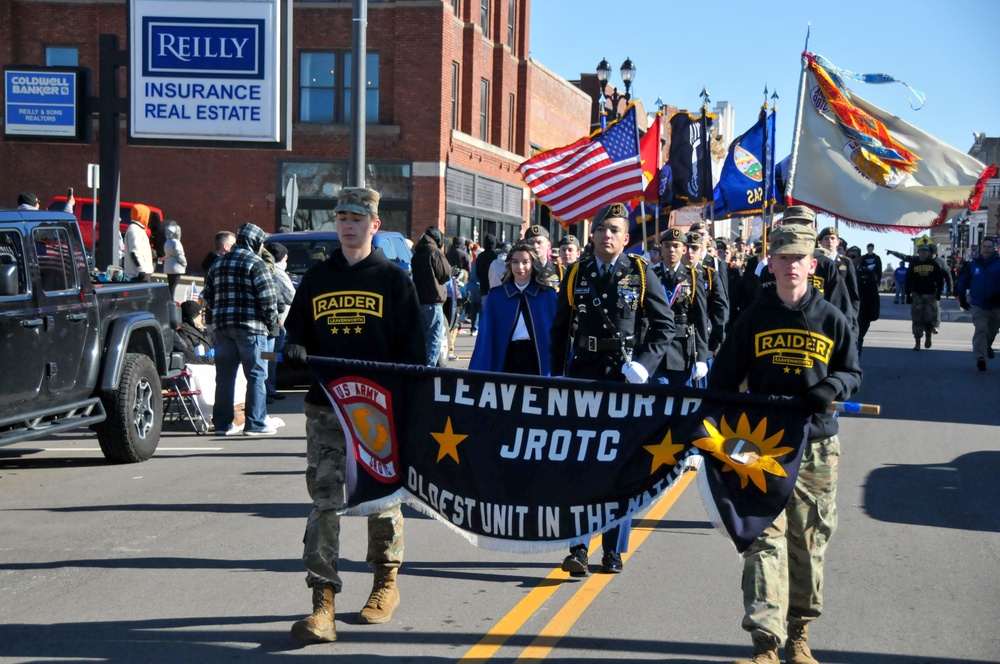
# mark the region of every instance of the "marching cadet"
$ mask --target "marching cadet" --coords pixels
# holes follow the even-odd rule
[[[725,336],[725,328],[729,313],[729,300],[726,287],[727,275],[721,275],[705,261],[705,236],[699,231],[691,231],[686,238],[686,253],[683,259],[685,266],[696,268],[705,298],[709,329],[708,344],[708,353],[714,353],[721,345]]]
[[[580,259],[581,251],[581,247],[580,242],[575,235],[569,234],[560,239],[559,244],[559,254],[561,261],[561,266],[565,269]]]
[[[857,337],[857,324],[856,309],[851,297],[844,277],[838,265],[822,250],[814,248],[814,256],[817,260],[817,265],[811,276],[812,284],[818,288],[825,298],[846,316],[851,325],[852,334]],[[815,212],[806,206],[796,205],[786,208],[781,221],[782,225],[795,224],[803,225],[813,228],[815,223]],[[762,262],[757,268],[761,284],[773,282],[775,277]],[[754,295],[758,295],[760,291],[759,285]]]
[[[657,286],[657,278],[644,258],[622,254],[628,242],[628,210],[624,204],[617,203],[601,208],[593,219],[592,236],[593,252],[570,267],[561,287],[557,308],[551,331],[551,375],[606,381],[644,383],[660,364],[674,335],[674,320],[662,289]],[[623,570],[621,553],[627,550],[630,524],[627,520],[603,534],[602,573],[617,573]],[[561,568],[574,576],[585,576],[588,572],[588,547],[585,541],[573,545]]]
[[[549,233],[545,227],[538,225],[532,225],[524,233],[523,240],[534,249],[541,263],[538,267],[541,280],[554,289],[558,291],[565,272],[564,268],[550,259],[551,245]]]
[[[939,303],[945,281],[945,271],[937,261],[931,257],[930,244],[918,245],[917,259],[909,263],[906,274],[906,302],[911,305],[912,333],[915,339],[914,351],[920,351],[921,336],[924,336],[924,347],[929,349],[932,345],[931,335],[934,331],[934,325],[939,315]]]
[[[652,268],[662,284],[674,318],[675,335],[655,376],[671,385],[688,385],[707,376],[708,342],[706,299],[704,288],[700,288],[697,278],[698,271],[684,265],[682,259],[686,252],[686,235],[677,228],[672,228],[661,234],[659,247],[662,260]]]
[[[860,291],[856,271],[852,262],[840,250],[840,244],[844,242],[839,237],[836,226],[828,226],[818,232],[818,246],[827,252],[828,256],[835,261],[839,271],[844,280],[854,313],[854,320],[857,321],[860,311]]]
[[[835,399],[847,399],[859,388],[861,376],[854,336],[843,313],[827,302],[810,280],[819,259],[814,257],[816,232],[808,225],[786,224],[771,232],[768,269],[774,281],[762,287],[752,305],[742,312],[718,354],[709,381],[709,388],[737,392],[745,379],[751,393],[801,397],[810,414],[808,433],[794,490],[782,514],[744,551],[742,583],[744,610],[743,629],[750,632],[755,649],[751,659],[737,660],[737,664],[779,664],[778,647],[784,642],[785,661],[790,664],[815,663],[808,644],[808,626],[823,613],[823,577],[826,547],[838,524],[835,501],[839,452],[838,421],[828,408]],[[760,340],[785,338],[787,351],[776,353],[759,350]]]

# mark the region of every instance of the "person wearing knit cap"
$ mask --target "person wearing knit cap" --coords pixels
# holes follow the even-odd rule
[[[137,204],[132,207],[130,223],[124,234],[124,242],[125,248],[123,264],[124,275],[134,281],[149,282],[149,277],[154,270],[151,246],[146,230],[150,217],[150,210],[148,206],[141,204]]]

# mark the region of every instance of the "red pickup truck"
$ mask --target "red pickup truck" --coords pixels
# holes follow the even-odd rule
[[[84,245],[88,251],[92,251],[94,238],[94,200],[90,198],[75,197],[75,204],[73,213],[76,218],[81,231]],[[163,209],[147,204],[150,210],[150,219],[146,232],[153,243],[164,220]],[[120,223],[119,228],[122,233],[127,229],[131,218],[131,211],[135,204],[131,202],[121,202],[119,218]],[[67,196],[56,196],[48,204],[45,210],[63,212],[67,201]],[[154,247],[154,257],[162,254],[162,243],[160,247]]]

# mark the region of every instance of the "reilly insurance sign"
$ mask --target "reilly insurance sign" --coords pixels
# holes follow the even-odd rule
[[[289,0],[132,0],[130,10],[130,142],[179,145],[194,141],[206,146],[290,148],[289,49],[291,34]]]

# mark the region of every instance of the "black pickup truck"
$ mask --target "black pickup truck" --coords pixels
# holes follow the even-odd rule
[[[183,365],[183,354],[172,351],[172,327],[178,325],[179,313],[165,283],[93,283],[77,222],[72,215],[54,212],[0,211],[0,446],[85,426],[95,431],[105,457],[117,463],[140,462],[150,458],[158,446],[163,416],[162,379],[176,376]]]

